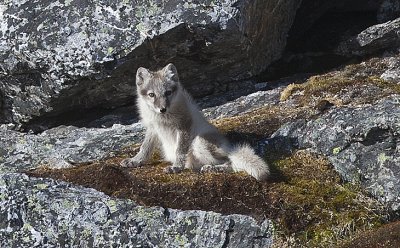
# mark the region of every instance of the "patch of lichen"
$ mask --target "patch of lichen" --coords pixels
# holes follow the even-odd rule
[[[317,106],[320,101],[325,99],[338,106],[345,104],[355,103],[357,104],[366,103],[370,103],[390,94],[400,94],[400,85],[386,81],[367,71],[367,64],[358,64],[354,65],[348,65],[339,71],[326,73],[326,74],[310,77],[304,84],[294,84],[288,85],[281,95],[280,99],[282,102],[291,98],[296,100],[301,106]]]

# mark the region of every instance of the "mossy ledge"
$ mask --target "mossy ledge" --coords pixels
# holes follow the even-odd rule
[[[225,214],[243,214],[252,216],[260,221],[265,218],[272,219],[276,224],[277,233],[276,240],[277,247],[282,245],[295,246],[330,246],[341,243],[359,232],[378,227],[384,223],[385,219],[378,203],[363,195],[359,188],[353,185],[341,183],[339,176],[333,171],[330,165],[324,158],[306,151],[297,151],[292,154],[275,154],[266,157],[272,167],[272,174],[270,182],[260,183],[245,174],[209,173],[202,174],[186,171],[180,174],[165,174],[162,169],[169,164],[160,161],[156,157],[148,164],[140,168],[131,169],[121,168],[118,163],[127,156],[132,156],[134,151],[128,149],[126,154],[88,164],[79,165],[73,168],[63,169],[52,169],[44,167],[28,172],[29,176],[42,177],[48,177],[94,188],[114,197],[131,199],[145,206],[160,206],[185,210],[192,209],[198,209],[219,212]]]

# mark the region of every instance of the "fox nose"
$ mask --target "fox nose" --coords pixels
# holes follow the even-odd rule
[[[167,109],[164,107],[165,108],[161,108],[160,111],[161,113],[165,113]]]

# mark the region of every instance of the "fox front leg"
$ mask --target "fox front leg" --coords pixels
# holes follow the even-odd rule
[[[126,167],[138,167],[142,165],[147,161],[149,160],[154,150],[156,143],[157,138],[156,137],[153,133],[147,131],[143,142],[138,153],[137,153],[135,157],[126,159],[121,162],[121,166]]]
[[[178,133],[178,146],[176,152],[176,157],[175,161],[172,166],[167,167],[164,171],[167,173],[178,173],[182,171],[184,169],[187,155],[191,144],[192,139],[190,133],[185,131],[182,131]]]

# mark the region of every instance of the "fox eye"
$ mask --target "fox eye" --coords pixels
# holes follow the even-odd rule
[[[165,93],[166,96],[170,96],[172,93],[172,91],[171,90],[167,90]]]
[[[148,96],[152,98],[156,96],[155,95],[154,93],[148,93]]]

